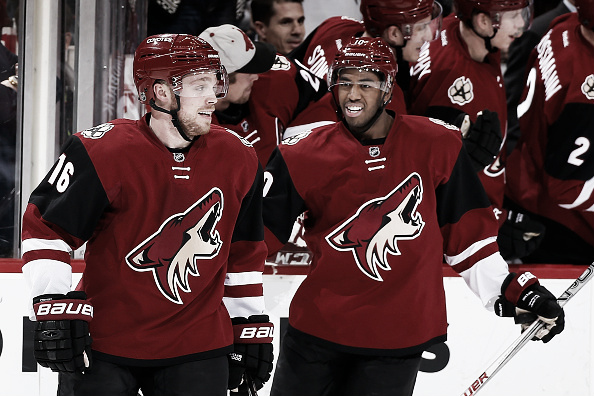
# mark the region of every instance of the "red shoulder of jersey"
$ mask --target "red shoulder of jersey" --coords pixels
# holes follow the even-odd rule
[[[262,112],[267,112],[277,117],[283,126],[287,126],[297,106],[299,99],[300,92],[296,83],[297,69],[293,63],[283,55],[277,54],[276,59],[271,69],[265,73],[259,74],[258,79],[254,82],[250,100],[253,103],[258,105],[253,107]]]
[[[320,24],[313,34],[311,39],[302,59],[298,59],[318,77],[322,79],[326,79],[326,75],[329,67],[333,61],[337,51],[350,42],[353,37],[362,34],[365,30],[363,22],[343,16],[329,18]]]

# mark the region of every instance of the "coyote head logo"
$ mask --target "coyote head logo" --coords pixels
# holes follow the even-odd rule
[[[355,214],[326,237],[327,242],[335,249],[341,251],[351,251],[359,268],[366,276],[378,281],[383,281],[378,269],[391,270],[387,260],[387,254],[398,255],[402,254],[397,245],[398,240],[410,240],[419,236],[425,224],[420,213],[415,211],[422,198],[423,192],[421,178],[417,173],[412,173],[407,179],[385,196],[371,200],[363,204]]]
[[[218,254],[222,244],[219,234],[215,228],[222,215],[223,209],[223,194],[218,188],[214,188],[184,212],[173,215],[163,222],[158,231],[149,237],[129,253],[126,257],[127,264],[135,271],[152,271],[156,284],[163,295],[172,302],[183,305],[178,288],[187,293],[191,291],[188,282],[188,274],[195,276],[200,276],[197,266],[197,260],[213,258]]]

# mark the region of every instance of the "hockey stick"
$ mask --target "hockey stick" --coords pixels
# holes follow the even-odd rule
[[[247,384],[247,388],[248,392],[247,391],[248,396],[258,396],[256,388],[252,378],[250,374],[245,373],[244,378],[245,379]]]
[[[538,332],[545,324],[542,320],[537,320],[530,325],[514,343],[502,354],[481,374],[472,383],[464,392],[462,396],[473,396],[506,364],[518,353],[520,349],[524,347]],[[592,263],[557,299],[559,305],[563,307],[594,275],[594,263]]]

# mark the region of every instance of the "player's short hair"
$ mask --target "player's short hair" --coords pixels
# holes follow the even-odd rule
[[[250,5],[251,9],[251,15],[252,21],[259,21],[266,25],[270,24],[270,20],[274,14],[273,3],[282,3],[289,2],[302,4],[304,0],[252,0]]]

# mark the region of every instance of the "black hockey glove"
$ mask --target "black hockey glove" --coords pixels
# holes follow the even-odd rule
[[[499,231],[497,242],[498,242],[500,252],[504,259],[509,260],[525,257],[537,249],[543,240],[545,231],[545,226],[541,223],[530,218],[527,214],[510,209],[506,219]]]
[[[248,394],[248,382],[245,377],[249,376],[257,390],[262,388],[264,383],[270,378],[273,365],[273,332],[274,328],[267,315],[252,315],[248,319],[239,317],[232,319],[234,331],[234,352],[228,356],[229,362],[229,387],[233,394]]]
[[[478,113],[476,121],[472,123],[468,114],[463,113],[458,116],[454,123],[462,132],[464,146],[470,157],[475,171],[477,172],[492,163],[499,153],[502,141],[502,135],[500,122],[497,113],[485,109]]]
[[[545,322],[545,326],[536,334],[534,340],[542,340],[545,344],[549,341],[557,334],[561,333],[564,329],[564,312],[562,307],[558,303],[554,295],[539,283],[537,278],[529,272],[524,272],[519,274],[511,273],[507,276],[501,287],[502,294],[495,304],[495,312],[498,316],[507,317],[514,317],[516,323],[522,325],[522,331],[538,318]]]
[[[88,324],[93,316],[93,307],[86,299],[86,294],[81,291],[73,291],[66,295],[60,294],[51,294],[35,297],[33,301],[36,320],[34,339],[34,355],[37,361],[41,366],[49,368],[53,371],[64,372],[85,372],[91,368],[91,353],[90,346],[92,342],[89,332]]]

